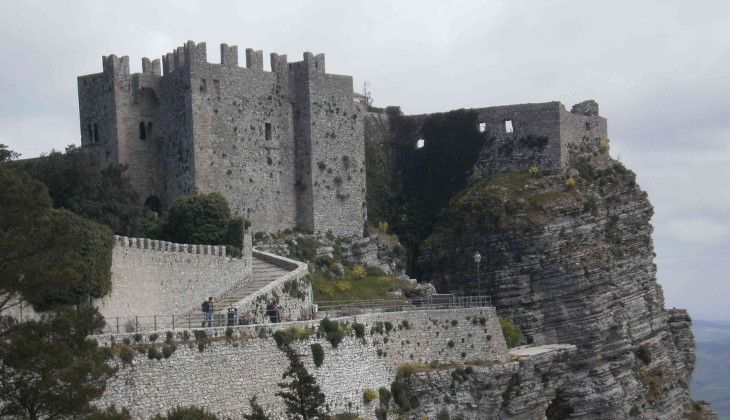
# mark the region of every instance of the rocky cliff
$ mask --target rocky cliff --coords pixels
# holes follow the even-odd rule
[[[526,344],[564,343],[577,345],[576,354],[556,392],[564,399],[565,408],[576,418],[680,418],[690,403],[689,384],[694,365],[694,343],[687,311],[665,309],[661,286],[657,283],[650,220],[653,210],[647,196],[636,183],[634,174],[608,155],[608,141],[595,139],[572,147],[568,169],[563,173],[541,173],[535,168],[528,172],[506,172],[475,180],[468,189],[454,197],[443,213],[433,233],[423,244],[419,262],[428,281],[432,281],[440,290],[489,293],[500,314],[512,319],[523,328]],[[473,254],[478,251],[482,255],[481,270],[478,283]],[[488,168],[479,168],[481,173],[489,173]]]

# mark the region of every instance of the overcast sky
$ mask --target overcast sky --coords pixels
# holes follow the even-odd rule
[[[400,105],[406,113],[442,111],[458,108],[560,100],[567,106],[588,98],[595,98],[608,122],[613,154],[635,171],[655,207],[654,223],[659,282],[664,286],[667,307],[687,307],[695,318],[730,321],[730,114],[730,1],[474,1],[468,2],[382,1],[273,1],[261,6],[252,2],[142,1],[30,1],[0,0],[0,141],[28,158],[79,141],[76,76],[101,71],[102,54],[130,55],[131,71],[140,71],[142,56],[157,58],[187,40],[207,41],[209,61],[219,61],[219,43],[238,44],[241,55],[246,47],[287,54],[290,61],[300,60],[304,51],[327,54],[327,72],[353,75],[358,91],[367,79],[377,106]]]

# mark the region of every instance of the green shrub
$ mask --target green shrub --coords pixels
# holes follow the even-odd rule
[[[320,343],[315,343],[311,345],[311,349],[313,357],[313,360],[316,367],[320,367],[323,363],[325,353],[323,348]]]
[[[410,329],[410,325],[409,321],[405,320],[403,320],[401,324],[402,327],[407,330]]]
[[[149,341],[151,342],[155,342],[159,336],[157,333],[153,333],[149,335]]]
[[[387,420],[387,415],[388,409],[383,406],[382,405],[376,408],[375,407],[374,413],[376,417],[377,420]]]
[[[130,346],[126,344],[123,344],[119,349],[119,356],[122,362],[127,364],[131,363],[134,357],[134,349]]]
[[[167,359],[176,351],[176,347],[174,344],[170,343],[171,344],[165,344],[162,348],[162,356],[166,359]]]
[[[407,411],[413,408],[416,408],[420,405],[417,399],[412,397],[404,383],[400,382],[398,379],[391,384],[391,391],[393,399],[400,408]]]
[[[372,331],[376,332],[381,335],[384,334],[384,327],[382,322],[378,321],[374,327],[373,326]]]
[[[429,369],[429,366],[423,363],[419,362],[409,362],[400,365],[397,369],[398,375],[403,376],[409,376],[416,373],[422,372]]]
[[[166,333],[166,337],[165,342],[169,344],[173,342],[174,335],[173,334],[171,331],[167,331]]]
[[[327,340],[331,344],[333,348],[337,348],[339,344],[344,338],[345,334],[338,321],[330,321],[329,318],[324,318],[320,323],[320,333],[323,333]]]
[[[455,344],[453,340],[449,340],[447,344],[449,348],[453,348]]]
[[[369,403],[379,398],[379,396],[378,391],[372,388],[365,388],[363,392],[363,399],[365,403]]]
[[[391,393],[388,389],[384,387],[380,387],[378,391],[379,395],[379,399],[381,404],[387,407],[389,404],[392,397]]]
[[[133,337],[135,342],[140,342],[142,339],[142,335],[138,333],[135,333]]]
[[[154,347],[149,347],[147,351],[147,355],[148,359],[154,359],[159,360],[162,358],[162,354]]]
[[[290,327],[284,330],[279,330],[274,333],[273,337],[279,347],[287,345],[294,341],[308,338],[314,334],[314,329],[309,329],[298,325],[296,326]]]
[[[384,324],[386,332],[390,333],[389,332],[393,329],[393,324],[390,322],[386,321]]]
[[[499,316],[500,325],[505,338],[506,343],[508,348],[516,347],[522,344],[523,338],[523,334],[521,329],[519,326],[507,319]]]
[[[360,323],[355,322],[353,325],[353,329],[357,338],[363,338],[365,334],[365,325]]]

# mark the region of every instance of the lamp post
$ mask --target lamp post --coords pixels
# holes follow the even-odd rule
[[[476,264],[477,272],[477,280],[478,296],[481,296],[480,272],[480,266],[481,256],[479,252],[477,251],[474,255],[473,257]]]

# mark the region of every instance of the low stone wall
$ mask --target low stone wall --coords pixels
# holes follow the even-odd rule
[[[112,289],[109,295],[95,302],[108,323],[116,322],[117,317],[125,324],[136,317],[143,318],[155,316],[183,315],[199,309],[200,303],[209,296],[218,297],[251,277],[252,268],[250,235],[246,234],[242,258],[228,258],[224,246],[179,244],[142,238],[129,238],[116,235],[112,263]]]
[[[233,305],[238,308],[239,313],[254,323],[270,323],[270,319],[266,314],[266,307],[270,304],[278,304],[279,312],[282,321],[292,321],[312,318],[313,294],[311,282],[308,272],[307,264],[277,255],[253,249],[253,255],[257,258],[274,265],[289,272]]]
[[[316,378],[327,398],[326,402],[333,413],[349,411],[358,412],[366,418],[374,418],[374,404],[363,403],[363,388],[390,387],[399,366],[410,361],[428,363],[435,360],[445,363],[479,359],[503,362],[506,354],[506,346],[494,308],[477,308],[381,313],[339,318],[341,322],[365,324],[365,338],[358,338],[350,332],[335,350],[328,341],[315,336],[294,342],[292,346],[300,355],[305,366]],[[178,405],[200,405],[225,418],[239,418],[249,410],[248,400],[255,395],[272,418],[284,418],[284,407],[280,398],[275,395],[288,361],[271,336],[275,330],[293,327],[310,327],[319,325],[314,320],[289,323],[232,327],[232,335],[226,339],[226,328],[205,330],[214,340],[201,353],[192,338],[188,344],[178,342],[176,351],[167,359],[151,360],[138,352],[131,364],[123,364],[108,385],[104,395],[97,403],[100,407],[114,404],[118,407],[127,407],[135,418],[145,418]],[[325,350],[324,361],[320,368],[315,367],[310,346],[319,342]],[[118,343],[132,335],[104,335],[94,337],[103,344]],[[174,332],[176,341],[185,333],[179,330]],[[157,343],[164,341],[165,333],[161,331]],[[382,326],[383,333],[376,332],[378,325]],[[149,343],[145,336],[140,343]],[[188,331],[190,338],[195,333]]]

